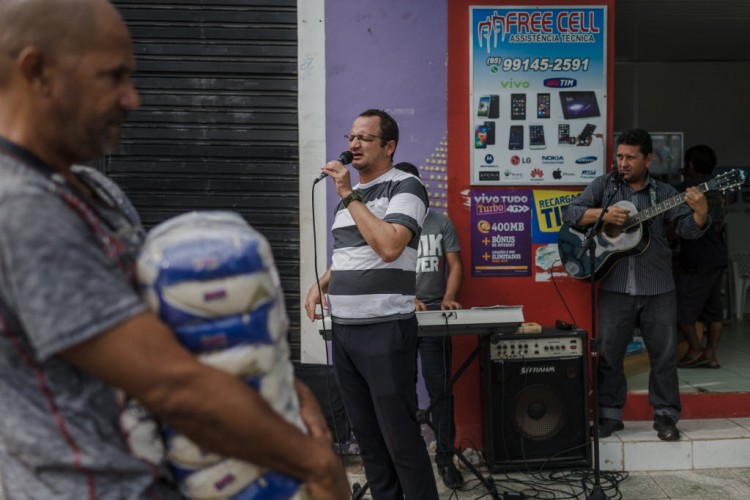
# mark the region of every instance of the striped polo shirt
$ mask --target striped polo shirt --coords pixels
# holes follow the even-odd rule
[[[334,246],[328,292],[333,322],[343,324],[364,324],[411,318],[415,313],[416,262],[420,231],[428,205],[425,189],[419,179],[398,169],[393,168],[369,183],[360,183],[353,187],[361,192],[365,204],[376,217],[387,222],[403,225],[412,231],[413,236],[399,258],[389,263],[384,262],[367,243],[357,227],[347,208],[341,202],[337,207],[332,231]]]

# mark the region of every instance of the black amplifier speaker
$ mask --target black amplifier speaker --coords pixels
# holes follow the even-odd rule
[[[541,334],[494,335],[482,337],[480,342],[483,421],[483,452],[491,472],[518,470],[541,470],[555,468],[589,467],[591,463],[591,447],[589,443],[588,404],[588,366],[587,333],[582,330],[563,331],[545,328]]]

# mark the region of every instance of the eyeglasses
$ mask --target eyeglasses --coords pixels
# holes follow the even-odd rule
[[[351,135],[346,135],[344,136],[348,141],[350,143],[354,141],[355,139],[361,142],[372,142],[378,138],[382,138],[382,136],[377,136],[369,134],[355,134]]]

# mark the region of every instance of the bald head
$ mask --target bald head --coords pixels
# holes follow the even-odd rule
[[[85,161],[113,151],[118,144],[120,128],[128,112],[139,107],[139,99],[132,80],[135,64],[131,41],[127,27],[116,9],[108,0],[0,0],[0,135],[34,153],[54,168],[65,172],[75,162]]]
[[[61,55],[80,54],[96,43],[99,38],[97,18],[101,16],[119,16],[115,8],[106,0],[0,0],[0,86],[6,85],[16,57],[26,48],[35,47],[48,56],[57,57]]]

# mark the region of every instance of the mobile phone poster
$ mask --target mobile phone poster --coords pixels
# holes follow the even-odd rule
[[[470,193],[471,221],[471,257],[472,275],[485,277],[496,276],[531,276],[532,191],[524,189],[495,190],[479,189],[471,189]]]
[[[605,171],[607,109],[606,6],[545,7],[471,7],[470,94],[471,185],[575,185],[586,184]]]

